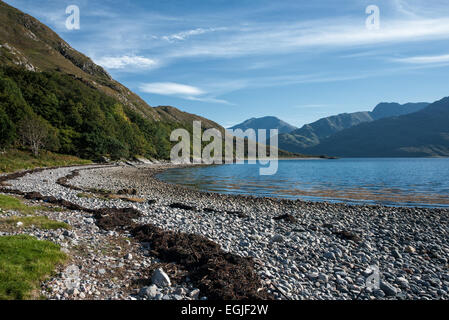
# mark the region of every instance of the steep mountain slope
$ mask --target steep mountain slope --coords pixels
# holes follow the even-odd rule
[[[72,48],[68,43],[59,37],[56,33],[33,17],[5,3],[0,0],[0,65],[5,66],[9,65],[22,66],[31,71],[55,71],[73,76],[87,85],[96,89],[112,97],[125,106],[131,109],[150,121],[171,121],[177,117],[172,114],[180,112],[175,108],[161,108],[157,110],[151,107],[137,95],[115,80],[101,67],[97,65],[88,57]],[[183,114],[183,120],[204,120],[193,115]],[[204,127],[217,127],[224,130],[215,123],[208,121]]]
[[[364,123],[337,133],[330,137],[324,140],[318,145],[307,149],[312,153],[321,153],[335,156],[346,157],[415,157],[438,156],[449,156],[449,96],[430,105],[423,110],[403,116],[386,118],[368,123]]]
[[[54,32],[36,19],[0,1],[0,134],[0,148],[23,145],[19,135],[22,120],[32,121],[40,124],[41,129],[48,133],[46,148],[51,151],[68,153],[92,159],[104,156],[115,158],[131,157],[137,155],[161,158],[168,158],[173,144],[169,139],[171,131],[181,128],[191,131],[193,121],[201,121],[203,129],[216,128],[224,134],[225,129],[213,121],[191,114],[169,106],[151,107],[139,97],[114,79],[101,67],[93,63],[91,59],[72,48]],[[279,150],[280,156],[288,156],[291,154]]]
[[[0,1],[0,121],[2,136],[0,140],[0,147],[19,143],[19,125],[20,119],[38,117],[43,118],[47,131],[51,133],[52,142],[47,144],[47,148],[53,151],[68,153],[90,158],[106,155],[116,158],[137,155],[162,158],[168,158],[172,144],[169,140],[170,132],[177,128],[191,129],[193,120],[201,121],[204,129],[216,128],[223,132],[224,128],[210,120],[169,107],[152,108],[135,94],[115,80],[101,67],[93,63],[91,59],[72,48],[54,32],[36,19]]]
[[[279,136],[279,147],[287,150],[306,150],[308,147],[319,144],[320,140],[346,128],[354,126],[364,122],[372,121],[372,119],[368,112],[358,112],[360,113],[346,114],[341,114],[339,115],[321,119],[311,124],[306,125],[299,129],[287,134],[283,134]]]
[[[381,103],[376,106],[372,112],[366,112],[346,113],[321,119],[313,123],[305,125],[301,128],[286,134],[279,135],[279,148],[292,152],[310,153],[309,148],[318,145],[323,140],[342,130],[356,126],[363,123],[370,122],[383,118],[403,115],[412,113],[421,110],[430,104],[428,103],[410,103],[402,105],[395,103]]]

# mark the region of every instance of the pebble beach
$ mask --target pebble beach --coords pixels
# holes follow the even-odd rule
[[[156,174],[177,166],[169,164],[121,164],[112,166],[88,166],[52,169],[29,174],[8,182],[8,188],[55,197],[89,209],[112,208],[133,208],[142,214],[134,222],[138,225],[151,224],[165,230],[200,235],[216,243],[225,251],[241,257],[251,257],[262,288],[275,299],[286,300],[419,299],[449,299],[449,209],[413,208],[337,204],[225,195],[214,193],[205,193],[159,181]],[[175,300],[208,299],[187,277],[177,279],[176,265],[160,261],[151,254],[151,244],[136,243],[130,234],[101,230],[95,224],[92,215],[86,212],[62,210],[47,214],[50,218],[68,223],[73,229],[45,231],[31,228],[23,231],[42,239],[54,241],[73,256],[73,263],[79,267],[79,286],[75,289],[66,287],[64,270],[42,285],[42,294],[51,299],[138,299]],[[117,195],[122,190],[129,190],[129,198],[106,199],[93,190],[106,190]],[[380,281],[374,287],[366,285],[374,266],[378,268]],[[67,181],[71,187],[59,184],[57,180],[71,174],[76,169],[80,173]],[[108,250],[97,250],[106,243]]]

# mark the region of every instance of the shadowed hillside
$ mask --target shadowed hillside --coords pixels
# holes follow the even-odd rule
[[[324,140],[318,145],[309,149],[312,153],[316,152],[344,157],[418,157],[441,156],[449,156],[449,98],[445,98],[430,105],[426,108],[420,111],[403,116],[387,118],[364,124],[344,130]]]
[[[317,145],[323,140],[340,131],[365,123],[389,117],[399,116],[416,112],[426,107],[430,103],[410,103],[402,105],[395,103],[381,103],[376,106],[372,112],[364,112],[346,113],[324,118],[310,124],[305,125],[301,128],[289,133],[279,135],[279,148],[292,152],[311,153],[310,148]]]

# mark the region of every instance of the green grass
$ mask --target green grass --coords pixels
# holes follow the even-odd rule
[[[14,236],[0,237],[0,300],[12,300],[35,299],[39,297],[38,290],[41,282],[54,272],[56,265],[63,263],[66,259],[66,255],[61,252],[59,246],[53,243],[45,241],[39,241],[32,237],[24,235]]]
[[[88,164],[93,163],[89,160],[84,160],[74,156],[62,155],[44,151],[42,151],[38,157],[33,156],[30,152],[28,152],[17,150],[9,150],[0,154],[0,173],[13,172],[25,169],[27,170],[42,167],[46,167],[65,166],[83,164]]]
[[[37,211],[58,211],[62,210],[60,208],[56,208],[43,206],[29,206],[25,205],[22,201],[14,197],[4,195],[0,194],[0,209],[4,210],[9,210],[16,211],[20,212],[24,214],[33,214]]]
[[[16,226],[18,222],[22,222],[24,227],[29,227],[33,225],[40,229],[47,230],[66,229],[70,229],[69,225],[65,223],[49,219],[48,217],[44,216],[29,216],[27,217],[15,217],[0,219],[0,225],[3,224],[13,225]]]

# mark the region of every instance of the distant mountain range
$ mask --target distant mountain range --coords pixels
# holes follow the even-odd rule
[[[279,134],[279,148],[293,152],[310,153],[310,148],[320,144],[320,142],[336,133],[363,123],[370,122],[386,118],[404,115],[416,112],[428,106],[430,103],[409,103],[401,105],[397,103],[381,103],[376,106],[372,112],[364,111],[366,112],[345,113],[334,116],[323,118],[313,123],[305,125],[301,128],[288,133]]]
[[[344,157],[424,157],[449,156],[449,97],[433,103],[409,103],[405,104],[391,103],[380,103],[370,112],[364,112],[346,113],[324,118],[310,124],[305,125],[301,128],[292,130],[294,127],[274,117],[270,117],[248,120],[239,125],[232,127],[244,130],[249,128],[260,129],[279,129],[279,148],[290,152],[311,155],[322,155]]]
[[[414,157],[449,156],[449,96],[428,106],[420,111],[401,116],[385,118],[378,120],[361,124],[341,131],[323,140],[317,145],[307,149],[307,153],[314,154],[325,154],[342,157]]]
[[[366,111],[341,114],[324,118],[300,128],[295,127],[275,117],[252,118],[231,128],[244,130],[251,129],[278,129],[279,148],[294,153],[312,155],[322,155],[344,157],[386,157],[409,156],[413,157],[434,156],[449,156],[449,145],[447,139],[449,135],[449,116],[445,107],[446,99],[432,104],[426,102],[401,104],[397,103],[380,103],[371,111]]]

